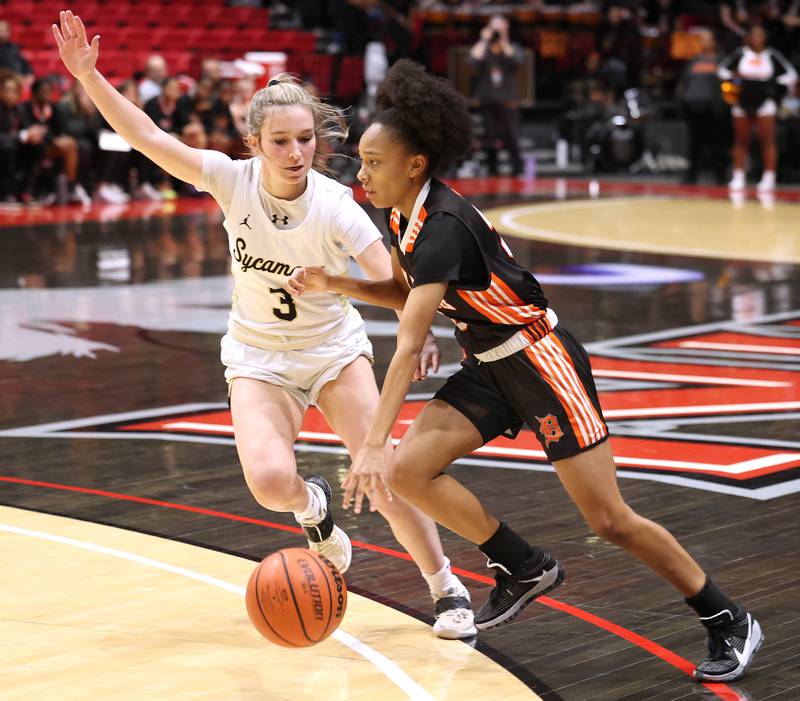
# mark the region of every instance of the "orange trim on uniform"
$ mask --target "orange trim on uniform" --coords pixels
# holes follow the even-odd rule
[[[557,336],[553,335],[551,338],[552,342],[557,345],[561,352],[562,357],[568,362],[570,368],[574,374],[582,394],[586,399],[587,405],[591,412],[593,420],[601,427],[602,436],[607,432],[603,421],[585,389],[575,368],[573,361],[571,357]]]
[[[595,444],[607,434],[607,430],[584,387],[569,355],[559,340],[550,334],[540,342],[525,349],[525,353],[553,390],[567,413],[568,418],[580,447],[585,448]]]
[[[468,290],[457,290],[459,296],[463,299],[482,316],[496,323],[503,325],[516,325],[516,322],[511,318],[501,315],[498,310],[494,309],[491,303],[484,299],[482,295],[474,291]]]
[[[421,230],[423,224],[427,217],[427,212],[423,206],[421,206],[418,217],[414,224],[404,248],[405,252],[409,253],[413,251],[414,244]]]
[[[595,443],[607,434],[607,428],[598,413],[583,385],[572,360],[569,354],[555,334],[542,341],[548,347],[552,346],[552,355],[565,371],[568,380],[572,386],[580,402],[581,412],[587,420],[587,432],[589,439],[588,445]]]
[[[523,334],[529,338],[533,344],[537,342],[546,336],[553,330],[549,320],[546,315],[529,324],[525,329],[522,330]]]
[[[531,304],[525,304],[497,275],[493,274],[489,288],[479,291],[472,291],[458,290],[459,295],[483,316],[497,323],[508,325],[514,325],[527,326],[545,317],[547,311]]]
[[[531,305],[526,305],[506,283],[498,276],[494,273],[491,274],[492,282],[502,289],[511,300],[511,301],[520,306],[533,306]]]
[[[542,357],[540,350],[534,345],[523,349],[526,355],[542,377],[548,384],[554,392],[567,413],[568,420],[578,441],[580,447],[586,447],[587,443],[583,432],[581,423],[576,415],[575,409],[568,392],[562,385],[556,373]]]
[[[399,236],[400,213],[398,209],[393,208],[390,215],[389,224],[391,229],[395,234]]]

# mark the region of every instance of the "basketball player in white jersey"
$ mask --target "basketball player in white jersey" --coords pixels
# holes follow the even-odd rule
[[[353,456],[362,445],[380,397],[370,365],[372,350],[361,317],[346,297],[325,292],[294,299],[283,288],[295,266],[311,261],[339,275],[347,271],[350,256],[375,280],[391,278],[391,260],[380,235],[364,211],[352,200],[351,191],[311,167],[324,168],[325,157],[317,147],[346,131],[340,113],[313,97],[288,76],[280,76],[254,95],[249,110],[247,142],[254,155],[248,160],[234,161],[221,153],[191,148],[158,128],[147,115],[121,96],[95,68],[100,44],[98,35],[88,44],[83,22],[69,11],[60,13],[60,26],[51,26],[64,64],[80,83],[107,121],[125,140],[171,175],[212,194],[225,214],[235,287],[227,334],[222,339],[222,360],[226,367],[236,445],[247,483],[256,500],[268,510],[291,511],[306,533],[310,548],[327,556],[343,573],[351,563],[351,543],[345,532],[332,523],[330,486],[321,476],[299,477],[293,447],[308,405],[316,404]],[[399,498],[379,497],[370,504],[388,519],[393,532],[415,561],[428,584],[435,603],[437,636],[462,639],[476,634],[468,591],[451,570],[433,521]],[[350,474],[345,485],[358,477]],[[387,456],[393,451],[387,440]]]

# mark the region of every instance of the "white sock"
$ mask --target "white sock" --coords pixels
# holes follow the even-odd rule
[[[767,182],[771,183],[775,183],[775,171],[769,170],[764,170],[763,172],[761,181],[767,183]]]
[[[433,599],[437,600],[446,596],[455,595],[469,597],[468,592],[462,583],[451,571],[449,559],[445,557],[445,564],[438,572],[431,574],[421,572],[428,585]]]
[[[306,482],[308,498],[308,503],[305,509],[301,512],[294,512],[294,516],[297,522],[303,525],[315,525],[324,519],[327,514],[327,506],[325,496],[320,487],[311,483]]]

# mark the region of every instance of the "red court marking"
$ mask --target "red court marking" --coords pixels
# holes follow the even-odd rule
[[[302,529],[255,518],[199,507],[101,490],[6,476],[0,476],[0,482],[82,493],[184,511],[267,527],[273,529],[295,533],[302,533]],[[656,656],[690,676],[694,668],[692,663],[660,645],[636,633],[614,623],[576,607],[559,601],[550,597],[543,596],[536,601],[549,607],[569,614],[616,635]],[[725,684],[717,683],[701,683],[704,687],[725,701],[746,701],[742,696]],[[409,561],[412,559],[407,553],[359,541],[352,540],[353,546]],[[494,579],[465,569],[452,567],[454,573],[477,582],[493,585]]]

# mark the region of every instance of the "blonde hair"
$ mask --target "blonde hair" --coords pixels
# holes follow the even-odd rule
[[[343,141],[347,138],[348,128],[342,112],[337,108],[323,102],[304,87],[298,78],[288,73],[283,73],[270,80],[267,86],[257,91],[252,98],[247,120],[248,135],[260,140],[260,131],[267,116],[275,107],[300,106],[307,107],[312,114],[317,145],[313,161],[314,169],[330,176],[333,172],[328,163],[331,157],[331,151],[335,141]]]

